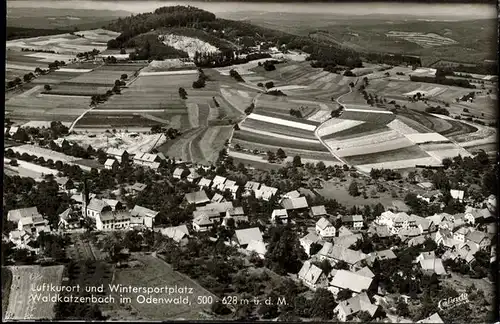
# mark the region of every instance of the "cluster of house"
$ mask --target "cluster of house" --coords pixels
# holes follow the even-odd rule
[[[8,220],[17,224],[17,229],[10,232],[9,235],[9,240],[17,246],[15,247],[31,250],[36,252],[37,251],[27,244],[37,239],[41,232],[50,232],[51,229],[47,220],[43,218],[36,207],[32,207],[26,208],[10,210],[7,215]]]
[[[104,162],[105,169],[114,170],[123,162],[127,162],[131,159],[134,164],[147,167],[156,170],[160,167],[160,162],[168,160],[162,153],[154,154],[149,153],[145,153],[129,154],[126,150],[122,149],[112,148],[108,148],[106,152],[108,159]]]

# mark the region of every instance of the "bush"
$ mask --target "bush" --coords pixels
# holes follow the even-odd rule
[[[270,81],[268,82],[266,82],[265,85],[266,88],[269,89],[274,87],[274,82]]]

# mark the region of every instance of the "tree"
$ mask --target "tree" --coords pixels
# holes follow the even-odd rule
[[[187,99],[187,94],[186,90],[182,87],[180,87],[178,91],[179,93],[179,97],[180,95],[181,99]]]
[[[376,204],[373,209],[373,216],[376,217],[380,216],[385,210],[384,206],[380,203],[380,202]]]
[[[350,290],[346,289],[342,289],[337,295],[337,300],[342,301],[346,300],[352,297],[352,292]]]
[[[273,227],[269,229],[270,242],[266,253],[265,260],[268,267],[269,267],[279,274],[293,273],[297,273],[302,265],[301,261],[308,257],[300,243],[296,232],[292,228],[292,227],[288,225],[284,226]]]
[[[121,80],[126,80],[128,77],[128,75],[126,74],[122,74],[121,76]]]
[[[292,163],[293,167],[302,167],[302,164],[301,157],[297,155],[295,157],[294,155],[293,161]]]
[[[327,169],[326,168],[326,167],[323,161],[320,161],[316,164],[316,169],[317,167],[318,171],[322,172]]]
[[[268,89],[272,88],[274,87],[274,83],[273,81],[269,81],[265,83],[265,88]]]
[[[282,148],[279,148],[276,153],[276,157],[281,160],[283,160],[287,158],[286,154]]]
[[[401,299],[397,302],[396,311],[398,316],[407,318],[410,314],[410,312],[408,306],[404,301],[405,300]]]
[[[267,155],[268,162],[273,163],[276,159],[276,157],[274,153],[275,152],[269,151],[268,150]]]
[[[357,182],[353,180],[349,186],[348,191],[350,195],[355,197],[360,195],[360,194]]]
[[[50,85],[46,84],[45,86],[44,84],[44,90],[46,91],[50,91],[52,89]]]
[[[317,243],[313,243],[310,245],[309,252],[309,253],[311,256],[316,254],[317,253],[322,249],[322,245]]]
[[[368,311],[361,311],[357,313],[357,317],[362,323],[366,323],[370,321],[372,317]]]
[[[311,315],[314,317],[319,318],[323,320],[331,320],[333,317],[333,311],[336,306],[335,298],[331,292],[325,289],[319,287],[315,293],[311,304]]]

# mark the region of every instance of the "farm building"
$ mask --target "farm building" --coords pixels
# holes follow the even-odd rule
[[[373,304],[370,299],[366,293],[362,293],[357,295],[346,300],[340,302],[334,309],[334,313],[339,321],[345,322],[349,321],[360,312],[365,312],[369,314],[372,319],[378,310],[378,306]]]
[[[258,227],[254,227],[252,228],[240,229],[236,230],[234,235],[232,238],[232,243],[239,246],[241,248],[246,248],[251,241],[263,241],[262,233]]]
[[[364,225],[363,220],[363,216],[361,215],[346,215],[341,217],[342,223],[342,225],[348,228],[355,229],[361,229],[363,226]]]
[[[234,207],[232,202],[223,202],[221,203],[211,203],[204,206],[198,206],[195,211],[213,211],[219,213],[220,217],[222,217],[226,216],[226,212]]]
[[[327,217],[328,215],[327,213],[324,205],[320,205],[318,206],[312,206],[309,214],[310,214],[311,217]]]
[[[264,259],[266,254],[267,250],[266,246],[264,242],[259,240],[260,241],[253,240],[249,242],[246,249],[249,252],[254,252],[262,259]]]
[[[178,225],[180,226],[176,226],[164,228],[160,230],[161,234],[170,238],[176,242],[181,245],[186,245],[189,239],[189,233],[188,229],[186,225]]]
[[[474,230],[467,234],[465,238],[467,243],[470,243],[476,245],[477,249],[487,249],[491,244],[491,238],[484,232],[476,230]]]
[[[210,201],[207,196],[204,190],[200,190],[200,191],[188,193],[184,195],[184,200],[186,204],[194,204],[197,206],[202,206],[208,204]]]
[[[16,245],[17,247],[22,248],[28,248],[29,246],[28,244],[32,239],[31,235],[27,232],[23,230],[14,230],[9,232],[9,241]]]
[[[21,218],[18,222],[18,231],[24,231],[31,235],[34,235],[35,239],[41,232],[50,232],[49,222],[41,216],[37,215],[38,216],[33,216],[25,217]]]
[[[106,152],[106,153],[109,158],[111,158],[115,159],[121,163],[128,161],[129,157],[129,154],[126,150],[114,148],[108,148]]]
[[[302,281],[303,284],[313,290],[315,290],[318,288],[325,288],[328,284],[327,277],[320,268],[308,261],[305,261],[301,269],[298,274],[298,279]]]
[[[387,250],[377,251],[370,253],[368,258],[366,260],[369,265],[370,265],[376,260],[382,261],[383,260],[390,260],[395,259],[397,258],[395,254],[392,250],[388,249]]]
[[[133,159],[133,163],[139,165],[147,167],[154,169],[158,169],[159,165],[160,167],[160,162],[163,161],[163,160],[160,155],[156,154],[144,153],[139,153],[135,155]]]
[[[106,203],[109,207],[110,206],[112,211],[116,211],[118,209],[122,209],[122,207],[123,207],[121,202],[117,200],[113,199],[102,199],[102,201]]]
[[[201,188],[210,187],[211,185],[212,180],[205,178],[203,178],[198,182],[198,186]]]
[[[332,240],[334,244],[340,247],[348,248],[354,244],[359,240],[362,240],[363,238],[362,234],[359,233],[355,234],[347,235],[335,237]]]
[[[321,239],[317,234],[313,232],[309,232],[308,234],[303,237],[299,239],[299,241],[301,245],[304,249],[307,254],[310,255],[310,250],[312,243],[321,244]]]
[[[58,229],[75,229],[80,227],[80,222],[78,218],[79,217],[74,217],[73,219],[71,214],[72,212],[71,208],[69,208],[60,214],[59,215]]]
[[[211,188],[214,189],[218,189],[219,187],[223,187],[223,185],[227,178],[219,176],[215,176],[215,177],[212,181]]]
[[[276,222],[276,220],[280,220],[282,223],[286,223],[288,220],[288,214],[286,209],[274,209],[271,215],[271,220],[272,222]]]
[[[332,243],[326,242],[323,246],[321,250],[317,254],[321,260],[327,259],[331,262],[336,263],[339,261],[345,261],[349,265],[351,269],[354,269],[360,262],[369,256],[359,251],[351,250],[342,246],[334,245],[333,247]]]
[[[118,166],[118,161],[114,159],[110,159],[108,158],[105,162],[104,167],[105,165],[105,169],[110,170],[115,170]]]
[[[348,290],[354,293],[354,294],[358,294],[364,291],[369,291],[374,289],[374,282],[372,277],[366,277],[360,274],[353,272],[345,270],[338,270],[330,282],[330,287],[328,288],[335,296],[342,290]]]
[[[102,231],[111,230],[121,230],[129,228],[132,215],[129,211],[106,211],[101,214],[97,215],[96,220],[96,225],[97,229]]]
[[[131,216],[141,218],[143,221],[144,226],[147,228],[152,228],[154,223],[154,218],[160,213],[158,212],[141,206],[135,205],[131,212],[130,211]]]
[[[41,216],[38,211],[37,207],[31,207],[27,208],[23,208],[14,210],[10,210],[7,215],[7,220],[13,222],[18,223],[20,219],[28,217],[34,217]]]
[[[287,210],[302,211],[306,210],[309,207],[307,201],[305,197],[299,197],[297,198],[290,198],[284,199],[281,203],[282,207]]]
[[[258,182],[251,181],[247,181],[245,184],[245,193],[250,194],[248,193],[254,192],[259,189],[259,188],[261,184]]]
[[[330,221],[323,217],[321,217],[316,224],[316,232],[320,237],[324,238],[335,237],[336,233],[336,228],[332,225]]]

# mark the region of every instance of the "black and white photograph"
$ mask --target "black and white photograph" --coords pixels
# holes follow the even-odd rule
[[[6,0],[2,239],[2,321],[108,321],[141,322],[176,321],[289,322],[424,323],[451,324],[494,323],[499,321],[497,244],[498,144],[498,4],[496,0],[403,1],[294,1]]]

